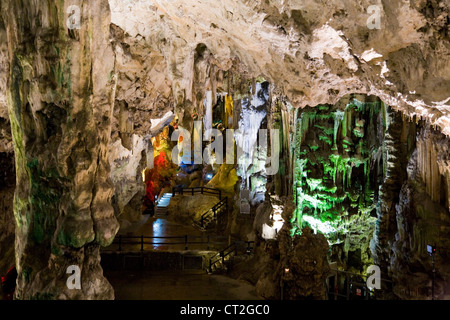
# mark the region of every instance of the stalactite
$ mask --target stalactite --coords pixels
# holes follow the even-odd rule
[[[295,225],[293,233],[298,232],[299,223],[314,223],[316,230],[327,230],[329,242],[340,241],[338,234],[344,231],[343,219],[349,220],[350,211],[359,213],[368,219],[368,215],[374,206],[373,195],[370,178],[371,168],[370,164],[376,158],[371,155],[377,152],[378,148],[376,141],[370,143],[368,148],[362,141],[368,138],[365,133],[368,127],[372,129],[377,127],[381,109],[380,102],[368,103],[352,100],[342,111],[332,106],[319,106],[315,108],[301,110],[298,119],[298,125],[295,137],[295,162],[294,181],[296,208],[292,221]],[[361,174],[352,176],[352,171],[361,169]],[[360,183],[353,183],[352,179],[357,179]],[[324,174],[321,179],[320,173]]]
[[[256,83],[256,92],[252,95],[251,99],[243,99],[242,103],[241,114],[239,122],[239,131],[235,133],[236,144],[242,152],[241,156],[238,153],[238,174],[242,179],[242,189],[250,189],[250,178],[253,174],[265,170],[265,159],[258,164],[254,163],[254,160],[259,158],[256,146],[258,137],[259,129],[261,129],[261,125],[267,115],[266,109],[260,107],[267,103],[269,96],[268,91],[268,87],[264,86],[260,83]],[[262,93],[262,97],[258,96],[258,93]]]
[[[205,140],[209,140],[211,138],[211,134],[210,130],[212,129],[212,123],[213,119],[212,118],[212,91],[206,91],[206,96],[203,102],[204,106],[204,119],[203,117],[204,130],[205,134],[204,135]]]
[[[441,198],[441,189],[446,186],[441,185],[441,175],[444,175],[446,171],[446,165],[442,162],[438,161],[440,155],[439,154],[436,147],[434,142],[430,139],[422,140],[424,139],[418,139],[417,143],[418,157],[418,167],[420,170],[420,174],[421,178],[425,185],[426,191],[433,201],[439,202]]]
[[[339,127],[342,122],[343,121],[345,112],[344,112],[340,110],[336,110],[335,115],[334,126],[333,145],[333,149],[337,149],[336,143],[337,135],[339,128]]]

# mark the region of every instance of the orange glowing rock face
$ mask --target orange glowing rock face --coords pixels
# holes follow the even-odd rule
[[[154,168],[146,170],[145,178],[146,188],[146,198],[154,203],[155,195],[158,195],[162,189],[171,185],[172,178],[175,176],[177,166],[171,162],[165,152],[160,152],[159,155],[154,158]]]
[[[169,167],[170,165],[169,161],[168,160],[167,156],[165,152],[161,152],[158,156],[155,157],[154,162],[154,168],[158,168]]]

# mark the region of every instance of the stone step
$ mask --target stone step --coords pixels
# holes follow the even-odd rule
[[[158,217],[166,217],[167,215],[168,210],[167,209],[170,203],[170,200],[172,196],[172,193],[166,193],[159,199],[158,200],[156,205],[156,209],[155,216]]]
[[[157,207],[156,210],[155,217],[167,217],[167,207]]]

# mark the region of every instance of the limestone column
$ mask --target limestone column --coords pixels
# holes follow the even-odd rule
[[[7,31],[10,68],[8,83],[8,106],[14,145],[17,185],[14,202],[14,212],[16,224],[16,265],[18,272],[16,299],[114,299],[113,288],[104,277],[100,262],[100,246],[106,246],[111,243],[119,227],[110,201],[113,194],[113,187],[109,177],[108,149],[111,133],[111,121],[115,91],[114,56],[109,39],[110,17],[108,0],[34,1],[1,0],[1,12]],[[72,265],[79,267],[81,279],[81,289],[70,289],[66,284],[68,278],[67,269]]]

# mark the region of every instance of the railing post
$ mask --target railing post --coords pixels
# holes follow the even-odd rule
[[[204,219],[202,214],[201,221],[201,227],[204,228]]]
[[[119,251],[122,251],[122,246],[121,248],[122,244],[122,237],[123,236],[119,235]]]
[[[193,197],[194,194],[194,188],[191,188],[191,193]]]
[[[144,249],[144,237],[145,236],[141,235],[141,251],[145,250]]]
[[[188,250],[188,235],[185,235],[185,250]]]
[[[339,289],[338,277],[338,273],[335,274],[337,274],[335,280],[334,296],[334,300],[337,300],[338,299]]]

